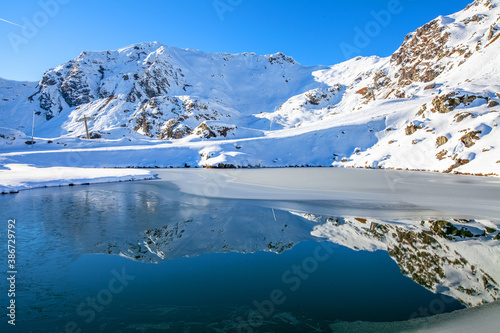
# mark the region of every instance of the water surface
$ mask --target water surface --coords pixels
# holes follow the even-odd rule
[[[267,331],[300,332],[315,329],[327,330],[333,322],[369,321],[374,322],[399,321],[453,311],[478,302],[489,302],[498,296],[495,271],[469,254],[470,247],[493,254],[489,259],[494,268],[499,259],[492,238],[497,234],[484,232],[484,223],[495,226],[496,220],[474,219],[464,205],[457,213],[450,204],[439,210],[407,200],[391,200],[394,190],[381,200],[376,185],[359,194],[362,200],[350,199],[358,189],[346,188],[346,199],[339,188],[314,190],[314,180],[292,189],[277,183],[277,177],[246,173],[215,172],[203,170],[171,170],[159,174],[163,180],[41,189],[0,197],[2,219],[16,218],[17,225],[17,323],[16,330],[2,322],[2,331],[38,331],[127,332],[190,331],[254,332]],[[470,238],[431,234],[435,242],[416,238],[408,243],[409,235],[423,235],[439,216],[474,233]],[[475,268],[478,282],[459,288],[469,274],[471,263]],[[495,184],[481,183],[471,191],[483,187],[492,192]],[[491,287],[481,285],[483,276],[491,277]],[[417,269],[422,262],[427,266],[425,274]],[[274,191],[261,184],[271,182]],[[483,215],[495,214],[493,207]],[[403,260],[414,255],[415,262]],[[2,304],[8,301],[2,292]],[[265,192],[269,197],[257,199]]]

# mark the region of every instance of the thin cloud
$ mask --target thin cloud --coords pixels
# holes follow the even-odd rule
[[[15,23],[9,21],[4,19],[0,18],[0,21],[3,21],[10,24],[23,28],[25,28],[25,27]]]

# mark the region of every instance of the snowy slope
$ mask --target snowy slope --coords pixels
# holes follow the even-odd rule
[[[133,45],[116,51],[84,52],[78,57],[46,72],[39,83],[0,81],[0,120],[3,134],[0,138],[0,163],[36,163],[40,166],[75,166],[67,156],[84,149],[96,156],[84,165],[93,167],[106,166],[252,166],[278,167],[289,166],[327,166],[404,169],[500,175],[499,139],[500,65],[497,58],[500,51],[500,0],[478,0],[454,15],[438,18],[407,35],[401,47],[389,58],[358,57],[333,66],[303,66],[283,54],[260,56],[252,53],[234,54],[213,54],[190,49],[179,49],[155,42]],[[29,157],[23,152],[29,148],[24,142],[29,140],[34,115],[36,149],[30,149]],[[78,122],[83,116],[90,117],[89,129],[92,140],[85,140],[84,123]],[[105,158],[104,150],[113,152],[114,159]]]

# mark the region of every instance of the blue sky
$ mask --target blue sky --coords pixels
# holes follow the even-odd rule
[[[448,15],[464,8],[473,0],[358,0],[354,1],[320,0],[153,0],[143,1],[67,0],[10,1],[2,0],[0,14],[0,78],[38,81],[45,71],[79,55],[83,50],[110,50],[145,41],[158,41],[171,46],[200,49],[209,52],[254,52],[261,54],[283,52],[305,65],[332,65],[357,55],[367,56],[371,55],[388,56],[398,48],[406,34],[440,15]],[[27,27],[22,28],[3,20]]]

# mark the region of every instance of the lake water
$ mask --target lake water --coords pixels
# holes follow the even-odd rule
[[[38,189],[0,197],[1,214],[5,227],[8,219],[16,219],[16,329],[2,321],[2,331],[24,332],[280,332],[329,331],[329,325],[359,321],[377,322],[401,321],[463,309],[465,305],[491,301],[498,296],[496,270],[488,271],[498,263],[498,247],[493,239],[495,232],[487,233],[481,229],[483,225],[498,226],[498,183],[492,179],[406,173],[380,173],[326,169],[281,170],[159,170],[159,180],[85,186]],[[431,234],[431,242],[422,230],[431,228],[438,219],[464,224],[473,235],[465,236]],[[8,284],[2,279],[1,305],[7,304]],[[490,252],[490,258],[475,258],[472,253]],[[461,197],[468,197],[468,203],[456,204]],[[482,276],[491,277],[490,286],[483,282]],[[469,276],[478,276],[478,282],[472,281]]]

